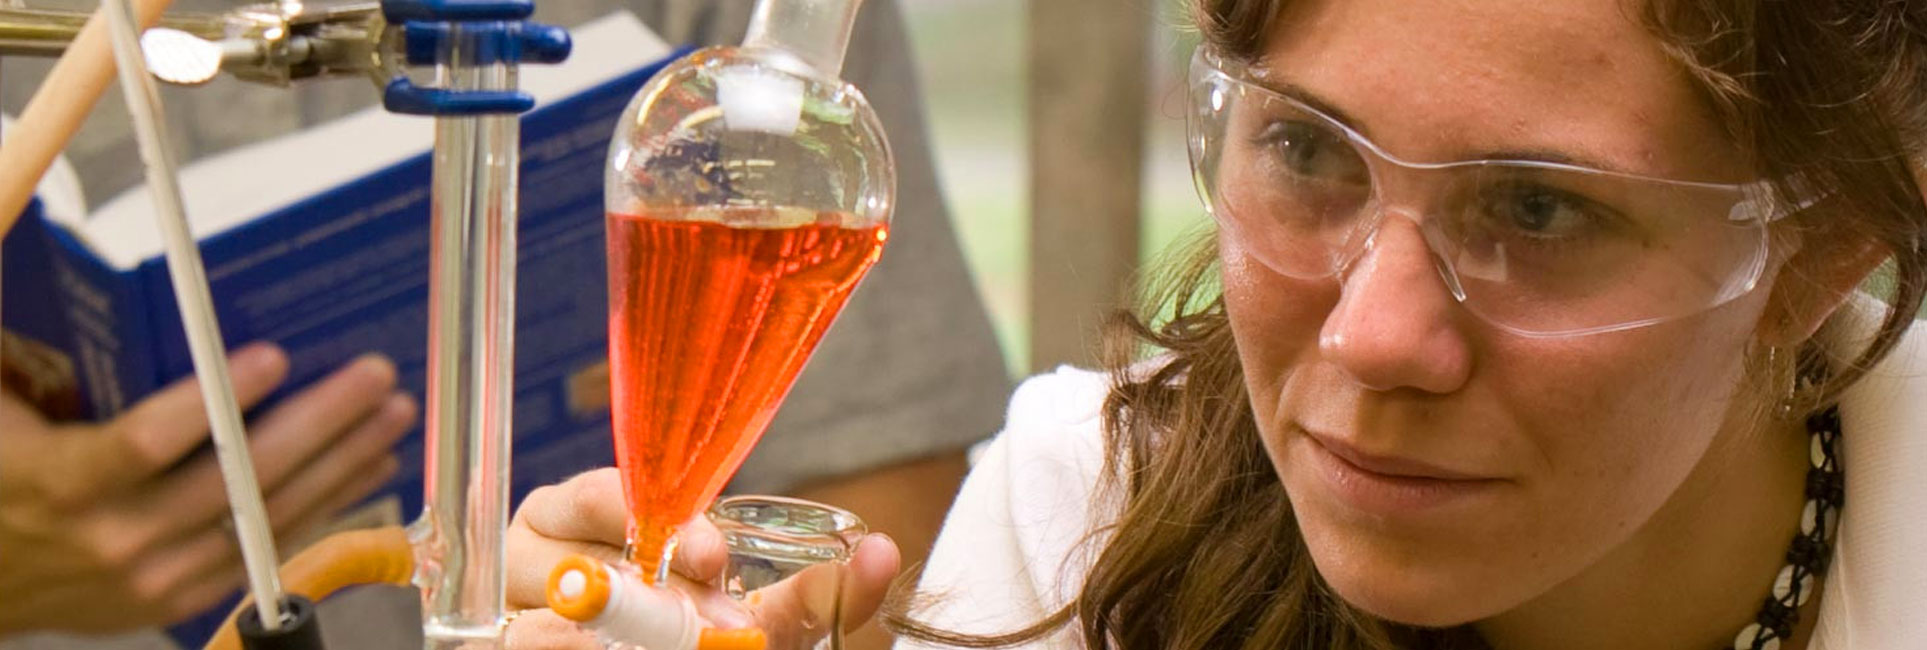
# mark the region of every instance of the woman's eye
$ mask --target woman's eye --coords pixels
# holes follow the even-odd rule
[[[1363,161],[1349,142],[1329,129],[1306,121],[1279,121],[1268,125],[1256,140],[1283,170],[1296,177],[1325,181],[1362,184],[1367,182],[1368,172]]]
[[[1484,199],[1483,213],[1490,227],[1528,238],[1543,240],[1570,240],[1600,234],[1609,228],[1608,219],[1594,202],[1562,191],[1543,187],[1513,187],[1490,193]]]

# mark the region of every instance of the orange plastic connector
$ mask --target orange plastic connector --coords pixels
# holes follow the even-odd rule
[[[374,529],[343,532],[331,536],[298,554],[281,568],[280,577],[286,592],[303,596],[317,603],[341,588],[365,584],[410,585],[414,568],[412,548],[403,529],[398,526]],[[242,646],[235,625],[235,616],[250,603],[244,600],[231,614],[204,650],[241,650]]]
[[[698,646],[699,650],[765,650],[768,641],[765,633],[760,628],[720,629],[709,628],[701,632]]]
[[[601,562],[583,555],[570,555],[557,564],[550,574],[545,591],[548,606],[562,617],[579,622],[592,621],[604,611],[608,604],[611,592],[610,578]],[[564,583],[571,582],[571,576],[579,576],[582,581],[580,585]]]
[[[550,572],[545,589],[548,607],[559,615],[597,632],[628,644],[668,650],[765,650],[768,645],[767,635],[758,628],[718,629],[705,627],[687,594],[642,583],[639,576],[615,569],[593,557],[577,554],[564,557]]]

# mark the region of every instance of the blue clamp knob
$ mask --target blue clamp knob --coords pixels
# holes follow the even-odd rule
[[[437,54],[455,32],[462,41],[461,45],[470,55],[469,64],[486,65],[497,63],[560,63],[568,57],[573,44],[567,30],[555,26],[517,21],[463,22],[457,26],[447,22],[410,21],[403,24],[406,59],[411,65],[432,65],[436,63]]]
[[[535,100],[529,93],[514,91],[454,91],[445,89],[418,87],[404,76],[392,80],[386,87],[383,94],[383,105],[389,111],[398,113],[428,115],[474,115],[500,113],[522,113],[534,108]]]
[[[384,17],[391,25],[413,20],[434,21],[459,21],[520,20],[531,16],[534,9],[533,0],[381,0],[381,8]]]

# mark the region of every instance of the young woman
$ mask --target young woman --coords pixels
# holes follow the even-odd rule
[[[1927,637],[1927,625],[1906,614],[1927,603],[1922,479],[1926,349],[1904,337],[1927,283],[1921,236],[1927,217],[1917,176],[1927,125],[1927,7],[1918,2],[1701,0],[1193,0],[1204,42],[1190,67],[1190,146],[1198,187],[1218,228],[1161,293],[1107,374],[1062,370],[1019,389],[1005,431],[972,473],[927,569],[905,632],[928,644],[1111,648],[1901,648]]]

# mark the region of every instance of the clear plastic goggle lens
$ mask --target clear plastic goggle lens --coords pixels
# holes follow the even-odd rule
[[[1276,272],[1298,278],[1334,277],[1364,249],[1394,200],[1402,212],[1415,214],[1450,289],[1468,310],[1505,329],[1533,336],[1573,336],[1638,327],[1698,313],[1751,291],[1767,260],[1768,224],[1786,212],[1775,209],[1763,184],[1735,185],[1674,181],[1536,161],[1407,162],[1391,156],[1347,126],[1305,103],[1250,81],[1242,68],[1199,50],[1191,67],[1189,145],[1196,188],[1223,235]]]

